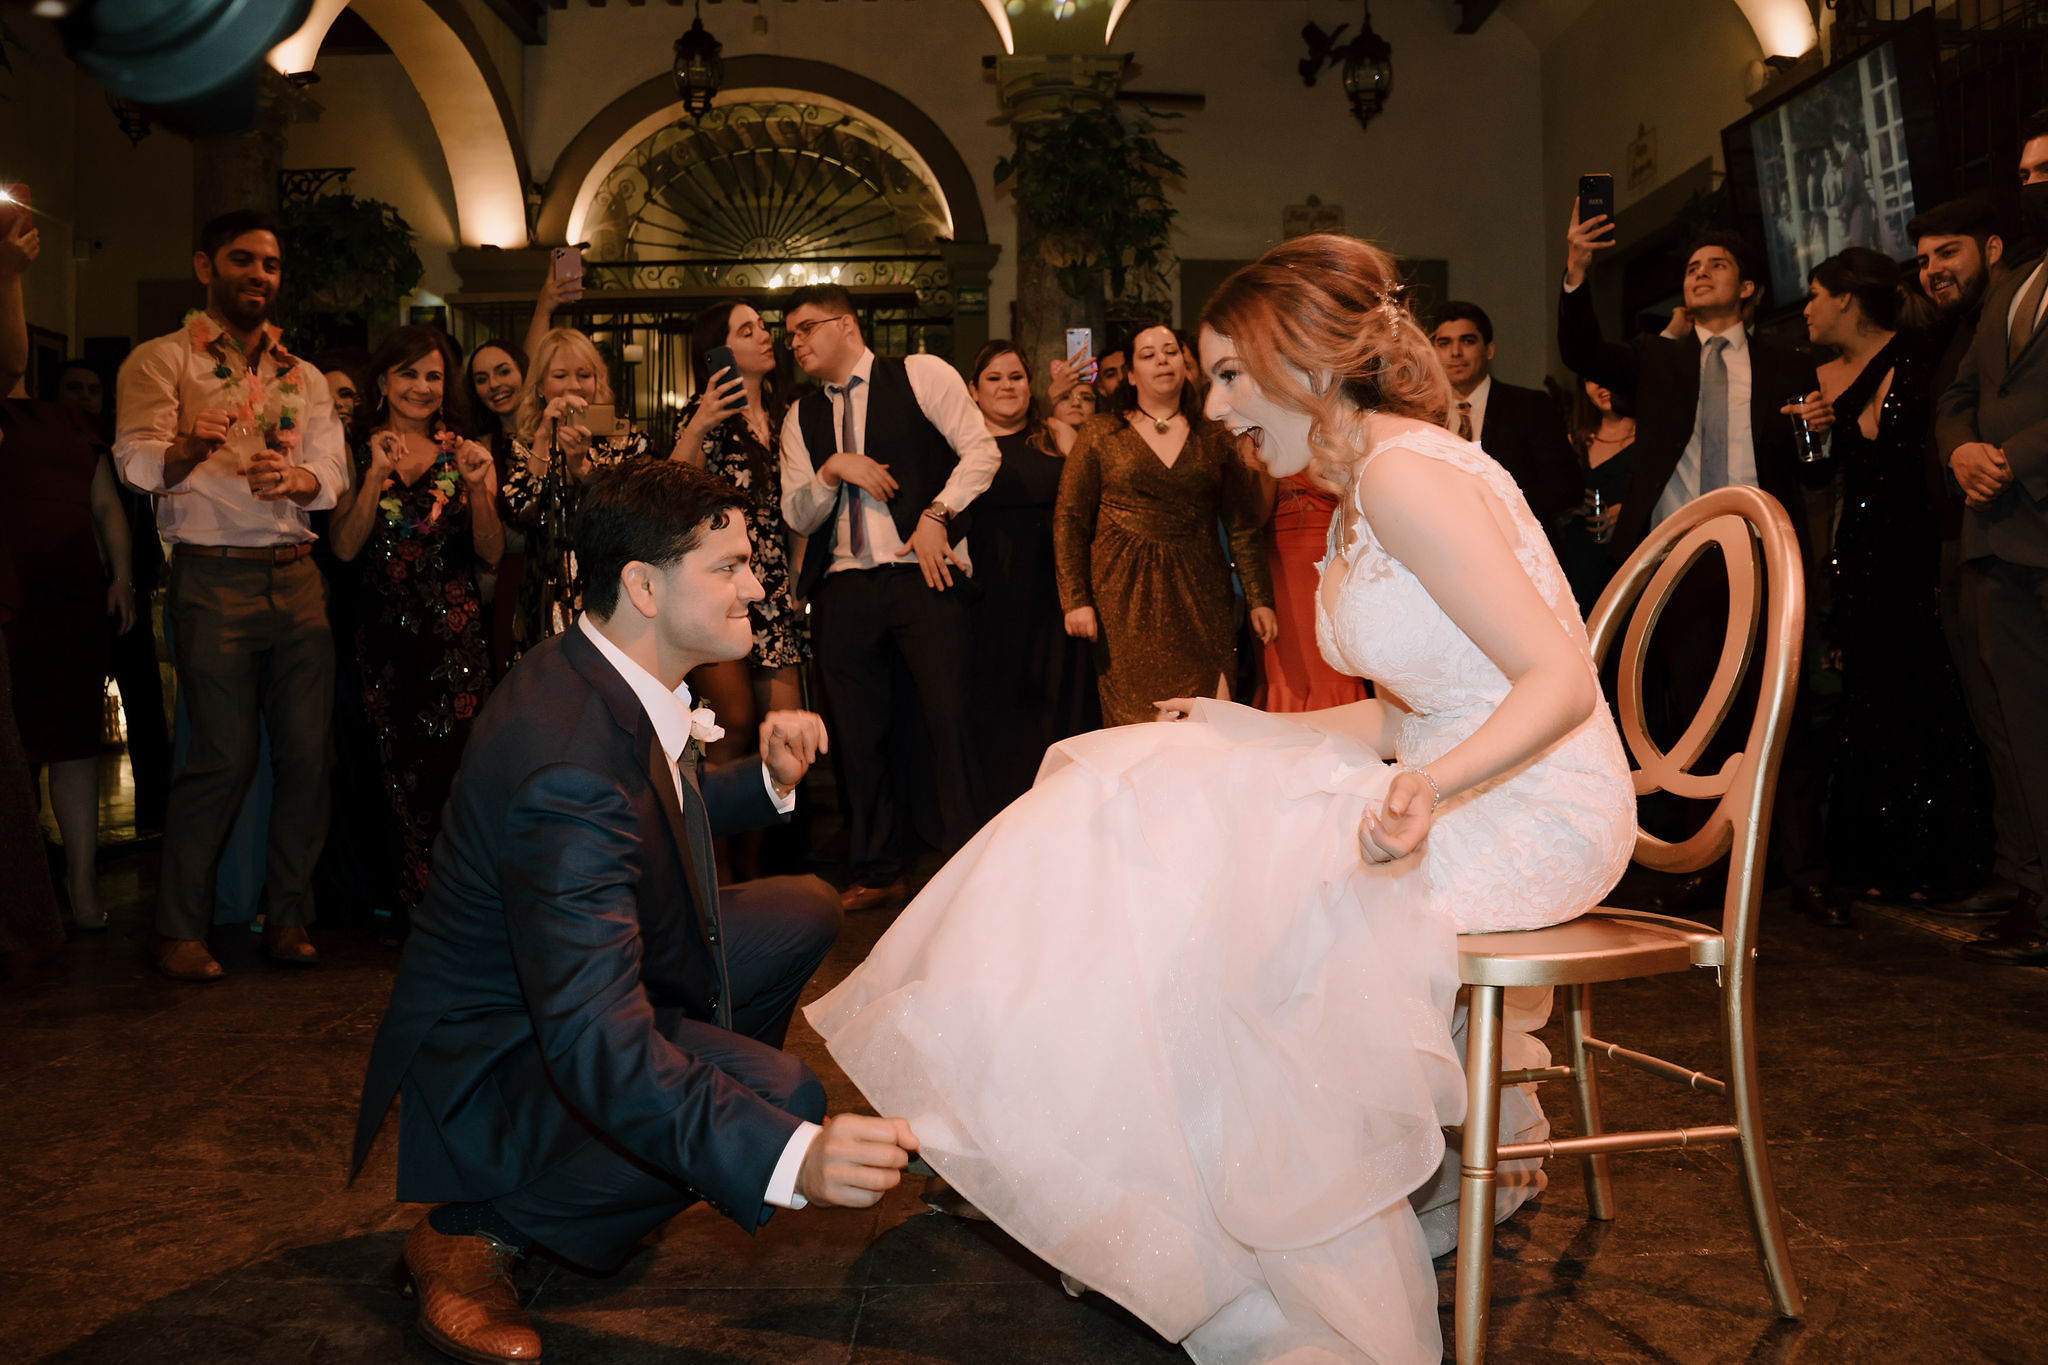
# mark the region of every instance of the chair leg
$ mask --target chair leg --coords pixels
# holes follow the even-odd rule
[[[1483,1361],[1490,1306],[1490,1275],[1494,1241],[1494,1217],[1499,1115],[1503,993],[1500,987],[1474,985],[1470,988],[1466,1063],[1468,1103],[1462,1134],[1462,1160],[1455,1302],[1455,1358],[1459,1365],[1479,1365]]]
[[[1761,1113],[1761,1097],[1756,1065],[1753,1011],[1743,991],[1747,983],[1740,977],[1727,988],[1724,1001],[1730,1068],[1729,1093],[1733,1098],[1746,1203],[1762,1264],[1775,1305],[1784,1318],[1797,1318],[1803,1313],[1803,1298],[1792,1266],[1781,1213],[1772,1178]]]
[[[1595,1136],[1603,1133],[1596,1059],[1586,1050],[1585,1041],[1592,1034],[1591,987],[1581,984],[1567,987],[1567,1021],[1576,1115],[1582,1136]],[[1604,1222],[1614,1217],[1609,1159],[1604,1153],[1582,1157],[1582,1169],[1590,1218]]]

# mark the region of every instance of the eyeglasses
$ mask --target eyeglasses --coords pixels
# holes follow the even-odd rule
[[[850,318],[851,314],[841,314],[813,320],[791,326],[787,329],[794,338],[807,341],[815,329],[830,323]]]

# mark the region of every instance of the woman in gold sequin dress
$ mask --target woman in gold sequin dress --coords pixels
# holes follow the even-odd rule
[[[1236,661],[1231,575],[1233,559],[1250,608],[1253,631],[1263,643],[1277,637],[1278,627],[1261,539],[1258,486],[1224,429],[1204,419],[1185,350],[1172,330],[1162,325],[1140,332],[1133,341],[1130,377],[1117,393],[1118,412],[1092,417],[1081,425],[1061,479],[1054,524],[1060,595],[1069,636],[1096,641],[1098,680],[1104,723],[1111,726],[1154,720],[1156,701],[1185,696],[1229,697]],[[1218,533],[1219,518],[1229,534],[1229,556]]]

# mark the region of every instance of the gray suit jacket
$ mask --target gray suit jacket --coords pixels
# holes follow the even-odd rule
[[[1957,446],[1982,441],[2000,448],[2014,475],[2014,483],[1987,508],[1965,508],[1960,552],[1965,560],[1995,557],[2016,564],[2048,568],[2048,326],[2036,331],[2023,351],[2009,367],[2007,317],[2016,295],[2034,271],[2031,264],[2015,271],[1988,295],[1976,334],[1954,381],[1941,397],[1935,439],[1945,467]]]

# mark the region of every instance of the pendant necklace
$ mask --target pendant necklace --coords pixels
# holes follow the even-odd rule
[[[1141,406],[1137,404],[1137,410],[1152,421],[1156,432],[1163,435],[1168,432],[1173,418],[1160,419]],[[1178,416],[1177,412],[1174,416]]]

